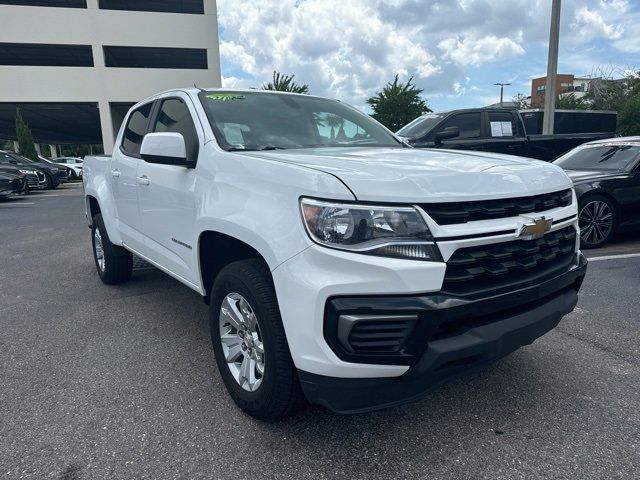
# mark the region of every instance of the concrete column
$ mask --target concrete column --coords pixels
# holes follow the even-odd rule
[[[34,143],[35,149],[38,155],[42,155],[40,145],[39,143]]]
[[[14,152],[19,153],[20,153],[19,150],[19,145],[17,141],[13,141],[13,146]]]
[[[52,144],[49,145],[49,146],[51,158],[54,158],[58,156],[57,152],[57,148],[56,145]]]
[[[115,139],[112,117],[109,102],[105,101],[99,101],[99,110],[101,127],[104,150],[105,154],[110,155],[112,152]]]

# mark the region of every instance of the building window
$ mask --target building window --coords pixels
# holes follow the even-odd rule
[[[540,96],[541,95],[545,95],[546,87],[546,85],[539,85],[536,90],[536,94]]]
[[[132,68],[156,68],[179,69],[208,69],[207,49],[179,48],[138,47],[104,46],[105,65],[109,67]]]
[[[86,0],[0,0],[0,4],[9,5],[32,6],[56,7],[75,8],[87,8]]]
[[[25,66],[57,66],[80,67],[94,67],[92,49],[90,45],[68,45],[46,44],[1,43],[0,43],[0,65]]]
[[[103,9],[116,10],[141,11],[178,13],[195,14],[204,14],[204,9],[203,0],[99,0],[99,8]]]

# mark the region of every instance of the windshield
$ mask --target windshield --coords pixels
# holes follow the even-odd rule
[[[421,138],[436,126],[446,115],[442,113],[430,113],[417,118],[396,132],[397,135],[413,139]]]
[[[624,170],[633,163],[640,157],[640,143],[636,144],[629,144],[611,143],[609,144],[601,144],[585,145],[571,151],[554,161],[554,163],[568,170],[598,170],[617,171]]]
[[[288,95],[260,92],[203,92],[199,95],[220,146],[228,150],[259,150],[354,146],[365,147],[395,147],[402,148],[402,144],[391,134],[369,116],[338,101],[297,95]]]

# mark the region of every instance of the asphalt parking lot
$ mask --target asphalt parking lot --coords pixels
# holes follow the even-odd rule
[[[100,284],[91,256],[89,232],[84,219],[81,187],[69,186],[0,203],[0,478],[118,479],[123,478],[214,478],[218,479],[291,478],[403,479],[408,478],[640,478],[640,295],[640,234],[623,236],[608,248],[587,253],[600,259],[591,262],[576,311],[564,319],[556,330],[494,365],[443,386],[415,404],[369,414],[341,417],[313,407],[281,423],[264,424],[247,417],[231,403],[216,370],[208,336],[207,308],[197,294],[155,269],[139,269],[130,283],[112,288]]]

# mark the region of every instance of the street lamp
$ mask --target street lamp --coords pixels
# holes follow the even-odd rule
[[[512,84],[509,83],[494,83],[495,86],[500,86],[500,107],[504,106],[503,105],[503,96],[504,86],[508,86]]]

